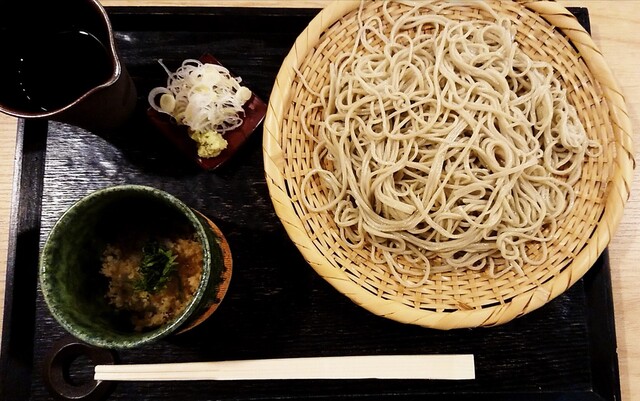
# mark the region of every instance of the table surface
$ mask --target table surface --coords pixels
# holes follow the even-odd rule
[[[609,246],[622,396],[622,400],[640,400],[640,316],[640,269],[636,268],[640,254],[640,200],[636,192],[640,187],[640,177],[635,173],[631,191],[631,196],[626,206],[624,216]],[[640,148],[640,61],[640,21],[637,17],[637,12],[640,8],[640,1],[634,0],[621,1],[601,0],[559,1],[563,5],[589,8],[594,40],[601,50],[625,96],[634,132],[634,144],[637,155]],[[2,326],[2,307],[4,299],[8,238],[12,196],[14,186],[13,182],[17,120],[0,113],[0,330]],[[321,8],[331,0],[184,0],[177,1],[164,0],[102,0],[104,6],[208,6],[307,7]]]

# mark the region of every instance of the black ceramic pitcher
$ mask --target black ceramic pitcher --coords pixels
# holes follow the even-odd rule
[[[22,0],[5,3],[0,18],[0,111],[13,116],[24,118],[45,118],[72,124],[94,131],[110,130],[124,123],[135,109],[136,97],[135,86],[118,56],[110,22],[104,8],[95,0],[34,1]]]

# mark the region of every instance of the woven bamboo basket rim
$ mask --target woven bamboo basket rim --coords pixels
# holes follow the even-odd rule
[[[631,124],[623,96],[603,56],[592,39],[570,11],[557,3],[542,1],[489,1],[495,11],[508,14],[518,25],[518,31],[525,30],[529,38],[550,38],[569,45],[572,51],[552,55],[566,71],[580,66],[588,78],[573,84],[572,92],[593,100],[578,112],[590,136],[598,134],[605,150],[604,155],[585,169],[586,181],[593,184],[582,189],[587,199],[583,210],[586,217],[573,214],[568,232],[574,229],[586,239],[559,258],[558,267],[518,284],[509,283],[507,279],[495,279],[488,288],[480,288],[478,283],[488,280],[471,273],[450,285],[439,281],[436,288],[425,288],[424,293],[434,294],[442,305],[426,306],[415,300],[405,299],[405,293],[377,287],[386,285],[379,277],[355,277],[345,265],[360,263],[353,260],[339,260],[339,253],[326,256],[337,244],[328,243],[312,230],[291,188],[292,177],[300,174],[300,167],[291,163],[291,148],[287,138],[303,133],[287,132],[283,125],[295,119],[294,101],[295,89],[300,85],[295,71],[310,57],[318,56],[330,46],[344,46],[342,35],[329,35],[328,31],[337,25],[345,32],[354,21],[353,15],[360,5],[360,0],[336,0],[321,11],[300,35],[282,64],[273,88],[264,125],[263,148],[266,181],[275,210],[289,236],[310,266],[336,289],[370,312],[399,322],[446,330],[450,329],[500,325],[539,308],[563,293],[587,272],[607,246],[622,217],[624,206],[629,196],[634,164]],[[579,226],[592,225],[582,234]],[[327,227],[316,227],[319,232]]]

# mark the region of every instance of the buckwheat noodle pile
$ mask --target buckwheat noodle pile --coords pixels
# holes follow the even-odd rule
[[[548,242],[554,239],[559,221],[567,214],[575,199],[573,185],[579,180],[584,157],[598,153],[599,145],[589,140],[550,63],[532,60],[519,49],[511,23],[482,2],[450,3],[397,1],[411,10],[394,17],[389,11],[394,2],[385,2],[379,15],[367,17],[359,9],[359,29],[354,46],[337,58],[330,66],[330,78],[325,86],[314,89],[303,79],[305,87],[318,99],[306,108],[301,118],[305,132],[314,142],[312,165],[301,183],[304,194],[324,192],[328,201],[319,205],[302,198],[308,211],[331,213],[343,242],[354,248],[370,248],[372,261],[387,267],[400,284],[411,288],[423,285],[432,273],[470,268],[497,277],[511,271],[524,275],[523,266],[543,263]],[[448,7],[474,7],[494,20],[455,20],[442,16],[441,10]],[[317,113],[318,118],[305,118],[311,113]]]

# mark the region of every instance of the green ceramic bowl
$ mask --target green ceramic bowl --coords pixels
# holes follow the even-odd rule
[[[149,187],[136,185],[122,185],[102,189],[88,195],[71,206],[54,225],[44,245],[40,259],[40,286],[46,302],[53,316],[66,330],[79,339],[96,346],[116,349],[131,348],[157,340],[172,333],[190,328],[203,320],[203,316],[208,316],[224,296],[230,275],[230,254],[223,236],[211,222],[199,213],[192,210],[177,198],[163,191]],[[189,230],[203,247],[202,277],[195,295],[180,315],[162,326],[146,331],[138,332],[134,330],[130,320],[109,303],[107,297],[108,279],[100,273],[102,252],[107,244],[124,235],[133,227],[137,230],[143,229],[171,231]]]

